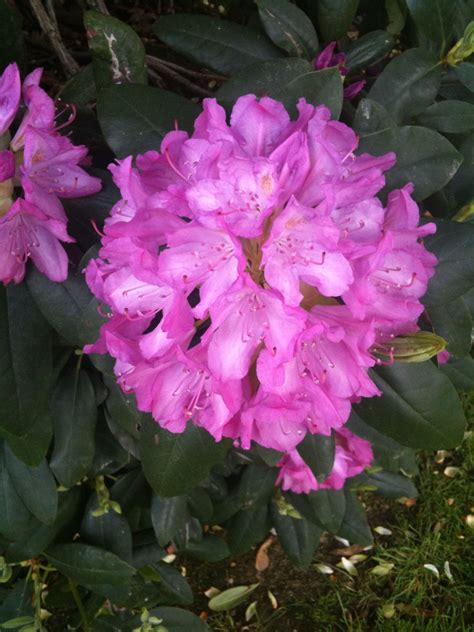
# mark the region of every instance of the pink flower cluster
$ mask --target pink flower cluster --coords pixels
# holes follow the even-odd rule
[[[348,70],[345,66],[346,60],[346,55],[343,53],[334,53],[337,43],[335,40],[327,45],[314,61],[314,66],[315,70],[320,70],[332,67],[337,67],[340,74],[343,78],[348,74]],[[359,80],[348,85],[344,90],[343,94],[346,99],[351,99],[358,95],[364,87],[367,81],[363,80]]]
[[[394,165],[395,155],[353,155],[359,141],[350,127],[330,119],[329,109],[299,100],[297,120],[292,121],[282,104],[270,98],[247,95],[237,100],[228,126],[225,111],[212,99],[206,100],[191,137],[179,130],[168,133],[158,151],[127,158],[110,167],[122,195],[106,222],[99,258],[90,261],[85,273],[90,288],[109,310],[109,320],[102,327],[99,340],[85,349],[90,353],[110,353],[116,360],[115,371],[122,389],[135,394],[140,411],[149,411],[162,427],[180,434],[190,421],[206,429],[217,441],[228,436],[244,450],[254,443],[283,452],[280,477],[284,489],[303,492],[326,487],[342,488],[345,479],[362,471],[373,460],[370,445],[344,428],[354,402],[380,394],[367,372],[377,361],[370,351],[401,333],[416,330],[416,321],[423,309],[420,301],[437,260],[423,247],[422,238],[436,229],[432,223],[418,227],[419,212],[408,185],[389,194],[386,208],[376,196],[385,184],[383,173]],[[332,474],[320,484],[296,449],[307,433],[334,434],[337,450]]]
[[[67,218],[59,198],[81,197],[97,192],[101,187],[100,180],[90,176],[79,166],[87,157],[87,149],[83,146],[76,146],[66,137],[59,134],[56,119],[55,103],[39,85],[43,69],[37,68],[25,78],[22,87],[17,64],[10,64],[0,77],[0,279],[5,284],[12,282],[19,283],[24,278],[26,263],[30,257],[41,272],[54,281],[63,281],[67,278],[68,258],[60,242],[74,242],[67,232]],[[21,96],[26,109],[23,117],[12,138],[9,130],[21,105]],[[21,196],[16,192],[21,185]]]

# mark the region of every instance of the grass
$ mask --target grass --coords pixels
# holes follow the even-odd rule
[[[317,553],[315,562],[307,572],[293,569],[275,544],[270,550],[271,567],[257,578],[262,584],[255,596],[257,613],[249,622],[244,621],[247,603],[229,614],[213,614],[208,619],[211,629],[217,632],[244,630],[255,632],[370,631],[383,632],[474,632],[474,529],[466,523],[467,514],[474,514],[474,433],[471,429],[458,449],[447,452],[419,454],[419,472],[416,482],[419,492],[418,502],[413,506],[367,497],[366,502],[372,527],[380,525],[390,530],[392,535],[377,535],[373,549],[365,552],[367,558],[355,563],[354,576],[336,565],[339,559],[329,552],[336,546],[333,541]],[[245,561],[239,562],[233,573],[233,584],[255,582],[254,553]],[[474,394],[464,400],[470,428],[474,428]],[[321,575],[316,568],[316,562],[324,562],[335,571],[330,575]],[[273,610],[266,593],[269,589],[278,598],[278,607]],[[372,569],[381,563],[388,572],[385,576],[374,575]]]

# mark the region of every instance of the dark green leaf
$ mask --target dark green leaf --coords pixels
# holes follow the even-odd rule
[[[407,10],[405,3],[399,0],[385,0],[385,8],[388,18],[387,31],[395,35],[400,34],[404,27],[406,22]]]
[[[190,542],[184,550],[189,554],[200,560],[208,562],[218,562],[230,556],[230,551],[228,546],[222,538],[212,534],[206,534],[200,542]]]
[[[382,60],[392,49],[395,43],[395,39],[392,34],[382,30],[375,30],[363,36],[351,43],[345,51],[346,57],[345,65],[350,72],[361,70]]]
[[[191,514],[197,518],[202,523],[210,522],[213,512],[213,504],[210,495],[201,487],[197,487],[188,494],[188,503]]]
[[[124,513],[126,514],[138,506],[149,507],[150,499],[150,492],[141,468],[138,467],[120,475],[114,484],[111,489],[111,497],[119,503]]]
[[[447,52],[453,39],[454,28],[456,24],[455,20],[459,5],[458,0],[407,0],[407,5],[411,16],[414,22],[415,22],[419,45],[431,51],[440,57]]]
[[[336,68],[331,68],[315,72],[309,63],[302,59],[292,58],[284,60],[276,60],[254,65],[236,74],[219,89],[215,96],[229,108],[239,96],[250,93],[260,96],[269,96],[283,102],[292,116],[296,111],[296,104],[299,98],[304,97],[312,105],[325,104],[331,111],[332,117],[338,119],[341,110],[343,86],[341,78]]]
[[[474,63],[464,61],[460,64],[454,68],[454,72],[463,85],[468,88],[472,92],[474,92]]]
[[[134,568],[120,559],[115,555],[102,549],[82,543],[68,543],[55,546],[47,550],[45,554],[48,560],[63,574],[80,584],[93,589],[96,585],[107,584],[120,586],[129,580],[135,572]]]
[[[180,434],[174,434],[160,428],[158,424],[148,420],[142,430],[140,438],[140,452],[144,474],[155,493],[161,496],[175,496],[187,493],[207,476],[211,467],[223,459],[229,448],[229,443],[226,439],[218,443],[204,430],[189,423],[185,431]]]
[[[354,130],[362,137],[390,128],[396,127],[396,123],[391,117],[383,106],[377,102],[367,98],[362,98],[358,105],[353,123]]]
[[[435,103],[431,106],[417,118],[422,125],[438,130],[444,133],[462,133],[474,129],[474,105],[456,100],[446,100]]]
[[[145,580],[138,575],[134,575],[126,581],[120,584],[94,584],[92,588],[95,594],[101,595],[108,598],[110,602],[123,609],[148,608],[156,605],[161,602],[162,592],[160,585],[157,581]],[[129,628],[120,627],[120,632]],[[96,631],[94,626],[94,632]]]
[[[163,624],[166,628],[168,632],[208,632],[209,629],[205,622],[197,616],[187,611],[178,608],[170,607],[161,607],[151,610],[151,615],[163,619]]]
[[[330,472],[334,463],[335,447],[334,439],[332,436],[314,435],[307,433],[303,441],[297,447],[298,452],[305,462],[310,468],[316,478],[320,480],[324,479]]]
[[[22,501],[17,493],[10,476],[6,464],[2,442],[0,442],[0,507],[2,508],[0,512],[0,534],[9,540],[15,540],[21,537],[28,530],[28,525],[32,518],[30,513]]]
[[[345,34],[349,30],[356,13],[359,2],[359,0],[317,0],[317,11],[318,25],[325,40],[329,41],[338,39]]]
[[[111,85],[100,94],[97,104],[99,122],[107,142],[119,159],[132,154],[144,153],[149,150],[159,148],[162,140],[166,133],[174,129],[174,123],[176,119],[181,129],[192,129],[192,124],[201,110],[199,106],[171,92],[152,87],[137,85]]]
[[[92,383],[85,371],[76,372],[64,376],[58,383],[54,394],[53,405],[55,420],[55,428],[54,447],[50,462],[51,468],[60,483],[66,487],[71,487],[85,476],[91,467],[95,449],[94,436],[97,417],[97,410]]]
[[[27,434],[35,424],[36,420],[46,412],[50,394],[52,375],[52,359],[51,330],[39,311],[24,284],[0,287],[0,391],[2,395],[0,402],[0,426],[9,433],[19,436]]]
[[[14,4],[7,0],[0,0],[0,36],[1,40],[0,55],[0,69],[12,62],[17,62],[22,63],[25,57],[22,27],[22,20],[21,15]]]
[[[185,525],[178,531],[174,537],[174,542],[176,545],[177,549],[185,549],[193,543],[198,543],[202,541],[203,537],[203,530],[200,521],[192,515],[188,519]]]
[[[164,498],[155,495],[152,499],[151,508],[151,518],[156,537],[159,545],[164,546],[169,543],[178,530],[184,526],[189,516],[186,496],[180,496]]]
[[[125,517],[115,511],[111,508],[105,513],[98,515],[93,514],[98,511],[99,506],[96,495],[92,495],[88,501],[82,521],[80,529],[81,536],[87,543],[109,551],[126,562],[131,563],[132,557],[132,535],[130,527]]]
[[[383,396],[366,399],[356,407],[356,413],[368,424],[402,444],[411,447],[430,450],[451,448],[457,446],[462,440],[465,423],[464,415],[457,393],[448,378],[429,361],[421,364],[397,363],[391,366],[381,367],[372,373],[373,380],[383,392]]]
[[[369,98],[382,104],[397,123],[407,122],[412,117],[422,112],[433,103],[439,89],[441,78],[441,65],[433,55],[423,49],[410,49],[392,60],[376,80],[369,93]]]
[[[0,435],[7,440],[11,449],[18,459],[30,466],[38,466],[46,455],[49,447],[52,436],[52,420],[50,410],[37,416],[33,425],[26,434],[19,436],[9,433],[3,429],[0,429]]]
[[[193,599],[193,593],[188,583],[178,570],[172,566],[163,562],[159,562],[152,565],[153,570],[158,576],[160,580],[160,587],[167,597],[172,599],[173,603],[177,605],[188,605],[192,603]]]
[[[289,516],[280,514],[275,504],[272,504],[272,519],[280,541],[285,551],[292,562],[298,566],[303,568],[307,568],[312,560],[314,552],[319,542],[322,533],[321,529],[304,518],[300,519],[293,518]]]
[[[345,510],[345,500],[343,491],[337,490],[324,490],[309,493],[307,499],[313,513],[313,521],[320,525],[320,527],[332,533],[337,533],[343,519]]]
[[[470,392],[470,391],[474,390],[474,360],[471,358],[462,358],[462,359],[451,361],[448,363],[440,366],[441,371],[446,375],[458,390]]]
[[[89,47],[92,54],[94,75],[97,89],[100,90],[111,83],[147,83],[147,73],[145,63],[145,48],[140,38],[131,27],[116,18],[93,11],[85,11],[84,20]]]
[[[116,423],[135,439],[138,439],[140,435],[139,430],[144,417],[144,414],[137,410],[136,403],[134,397],[125,394],[118,385],[114,376],[104,375],[104,382],[108,390],[108,396],[106,402],[106,408],[111,418]]]
[[[277,468],[270,468],[264,465],[258,465],[252,464],[245,468],[238,487],[238,494],[242,509],[251,509],[252,507],[259,506],[267,502],[270,497],[273,493],[275,488],[275,483],[278,472]]]
[[[259,584],[256,583],[248,586],[236,586],[223,591],[211,598],[209,602],[209,607],[211,610],[219,612],[231,610],[248,599],[249,595],[255,591]]]
[[[2,601],[0,607],[0,622],[3,622],[19,616],[32,615],[33,613],[32,597],[33,589],[33,582],[24,579],[16,582],[13,587],[9,590],[5,600]]]
[[[364,477],[364,483],[373,486],[377,488],[376,493],[392,498],[398,498],[402,497],[411,498],[415,498],[418,494],[416,487],[411,480],[404,476],[391,472],[382,471],[368,474]]]
[[[261,21],[267,34],[276,45],[285,50],[291,55],[298,57],[304,57],[310,60],[314,58],[319,46],[317,35],[312,22],[303,11],[287,0],[256,0]]]
[[[94,342],[98,335],[99,328],[105,320],[97,312],[98,302],[91,294],[81,273],[70,272],[67,280],[62,283],[56,283],[51,281],[45,276],[35,269],[31,269],[27,277],[28,288],[34,300],[44,317],[50,324],[62,337],[73,345],[82,346],[88,343]]]
[[[460,297],[474,286],[474,225],[450,221],[436,220],[437,232],[425,238],[425,246],[436,255],[438,262],[435,275],[430,281],[427,294],[423,297],[424,304],[429,307],[444,305]]]
[[[50,524],[54,522],[57,513],[58,501],[58,495],[55,481],[46,461],[44,459],[38,467],[31,467],[20,461],[5,443],[5,459],[8,472],[15,488],[19,496],[29,511],[41,521],[46,524]]]
[[[97,92],[94,77],[94,71],[93,64],[88,64],[82,68],[79,72],[66,82],[60,91],[59,95],[64,102],[74,103],[77,107],[85,106],[97,99]]]
[[[459,148],[460,153],[463,157],[463,161],[459,169],[452,180],[449,184],[449,189],[453,192],[459,208],[465,204],[469,203],[474,199],[472,184],[472,174],[474,171],[474,132],[471,132],[463,142]]]
[[[106,420],[100,413],[97,425],[94,439],[95,447],[95,452],[91,469],[91,474],[94,476],[101,474],[105,475],[110,474],[114,474],[130,463],[132,458],[128,451],[123,447],[112,433]],[[138,456],[138,446],[135,441],[136,452]]]
[[[428,314],[431,320],[434,332],[445,339],[448,343],[447,350],[455,357],[461,357],[468,356],[471,348],[472,319],[469,309],[461,296],[453,301],[440,305],[427,308]]]
[[[393,128],[371,133],[361,138],[358,150],[359,154],[366,152],[378,156],[391,151],[395,152],[397,159],[395,166],[385,174],[388,189],[400,187],[411,181],[415,186],[414,197],[418,200],[422,200],[443,187],[453,177],[462,161],[462,157],[450,142],[436,132],[422,127],[410,126]]]
[[[345,512],[343,521],[337,534],[350,542],[368,546],[373,543],[373,537],[369,526],[367,522],[367,518],[363,507],[355,493],[345,489]]]
[[[179,14],[175,15],[161,16],[154,28],[156,35],[165,43],[173,49],[197,64],[211,68],[226,75],[232,75],[246,66],[262,61],[283,56],[282,52],[270,42],[264,34],[252,29],[224,20],[208,16]]]
[[[230,523],[228,534],[228,541],[230,550],[233,555],[239,555],[244,553],[250,549],[252,545],[264,539],[271,525],[270,524],[267,505],[262,505],[248,510],[240,511],[233,517]]]

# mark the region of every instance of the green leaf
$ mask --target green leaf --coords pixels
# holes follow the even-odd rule
[[[151,519],[154,531],[159,545],[164,546],[169,543],[178,530],[185,526],[189,516],[186,496],[180,496],[164,498],[154,495],[152,499],[151,508]]]
[[[79,72],[72,77],[64,84],[59,93],[60,98],[65,102],[72,103],[79,107],[84,107],[97,99],[97,92],[94,77],[94,68],[92,63],[81,68]]]
[[[195,119],[201,110],[199,106],[186,99],[171,92],[152,87],[137,85],[111,85],[99,95],[97,106],[99,122],[107,143],[119,158],[140,153],[159,148],[163,138],[173,127],[176,119],[181,129],[191,130]]]
[[[458,390],[469,392],[474,390],[474,360],[471,358],[462,358],[462,359],[451,361],[448,363],[440,366],[440,370],[444,373]]]
[[[6,621],[14,618],[15,617],[32,615],[33,613],[32,599],[33,595],[33,582],[23,579],[16,582],[2,601],[0,607],[0,621]]]
[[[24,48],[24,40],[22,30],[22,17],[15,5],[8,0],[0,0],[0,39],[1,43],[0,52],[0,69],[12,62],[18,62],[21,64],[24,60],[25,55]]]
[[[151,565],[155,573],[157,574],[160,581],[160,586],[163,592],[166,594],[167,598],[171,598],[174,604],[179,605],[190,605],[193,601],[193,593],[188,583],[178,570],[172,566],[163,562],[159,562]]]
[[[51,331],[48,325],[37,308],[24,283],[0,288],[0,391],[2,395],[0,402],[0,427],[9,433],[18,436],[26,435],[34,425],[38,417],[44,414],[47,409],[51,389],[52,371],[52,354]]]
[[[456,15],[459,9],[458,4],[458,0],[407,0],[408,9],[416,27],[418,42],[420,46],[431,51],[440,57],[447,52],[453,39],[454,29],[456,25]]]
[[[196,64],[210,68],[225,75],[232,75],[249,65],[266,60],[283,56],[282,52],[270,42],[264,34],[252,29],[224,20],[208,16],[179,14],[175,15],[162,16],[154,27],[154,31],[158,38],[177,52]]]
[[[23,535],[28,528],[28,524],[32,518],[30,513],[17,493],[7,469],[2,442],[0,442],[0,506],[2,509],[0,512],[0,534],[9,540],[15,540]]]
[[[314,552],[319,543],[322,532],[320,528],[304,518],[298,519],[285,515],[280,514],[274,502],[272,505],[272,519],[280,541],[285,551],[292,562],[302,568],[307,568],[312,560]]]
[[[48,549],[45,553],[46,557],[56,569],[74,581],[92,589],[97,585],[106,584],[117,586],[127,583],[135,572],[134,568],[108,551],[85,544],[76,542],[58,545]]]
[[[217,91],[216,96],[226,107],[230,107],[239,96],[250,93],[256,94],[258,97],[269,96],[282,102],[293,116],[296,112],[296,104],[299,98],[303,97],[313,105],[324,104],[330,109],[333,118],[338,118],[342,107],[343,88],[341,78],[336,68],[331,68],[319,71],[314,71],[309,63],[296,57],[283,60],[276,60],[254,65],[236,74]]]
[[[277,468],[270,468],[264,465],[258,465],[252,464],[246,467],[241,478],[237,492],[239,497],[242,509],[250,509],[256,506],[260,506],[268,501],[275,489],[275,483],[278,472]]]
[[[130,564],[132,560],[132,533],[129,525],[125,517],[115,511],[111,508],[106,512],[99,515],[94,515],[99,506],[96,494],[93,494],[89,499],[82,520],[80,530],[81,536],[87,543],[109,551]]]
[[[29,429],[27,433],[21,436],[17,436],[6,431],[0,427],[0,434],[8,443],[11,449],[18,459],[30,466],[38,466],[47,454],[52,436],[52,419],[50,411],[48,411],[39,415],[35,418],[34,425]]]
[[[353,125],[354,130],[362,137],[390,128],[397,127],[395,122],[384,107],[376,101],[366,98],[362,98],[359,103],[355,115]]]
[[[82,479],[88,472],[92,464],[95,449],[94,436],[97,417],[97,410],[92,383],[85,371],[77,371],[64,376],[58,383],[54,394],[53,405],[55,421],[54,450],[51,457],[50,466],[59,482],[66,487],[70,487]]]
[[[359,71],[379,62],[391,51],[395,43],[395,39],[392,34],[382,30],[376,30],[364,35],[350,44],[345,51],[346,59],[344,65],[350,72]]]
[[[382,397],[366,399],[355,407],[356,413],[368,424],[403,445],[430,450],[445,449],[456,447],[462,440],[465,423],[462,407],[456,392],[449,379],[429,361],[422,364],[396,363],[391,366],[381,367],[371,373],[371,377],[383,393]]]
[[[70,270],[67,280],[62,283],[55,283],[33,267],[27,276],[28,289],[42,314],[52,327],[66,340],[70,343],[81,347],[85,344],[93,342],[97,338],[100,326],[104,323],[104,318],[99,315],[97,308],[99,303],[92,295],[86,284],[84,277],[81,273],[75,273]]]
[[[333,466],[335,451],[335,444],[333,436],[315,435],[307,433],[302,442],[298,444],[297,449],[300,455],[318,480],[323,480],[330,472]]]
[[[248,586],[237,586],[221,592],[210,600],[208,605],[210,609],[216,612],[219,612],[231,610],[241,603],[245,602],[248,599],[249,595],[253,593],[260,584],[256,583]]]
[[[166,628],[168,632],[209,632],[209,629],[205,622],[197,616],[188,611],[172,607],[160,607],[150,611],[150,615],[163,619],[163,624]]]
[[[18,459],[10,449],[7,444],[4,445],[5,455],[5,460],[9,475],[20,498],[31,513],[38,518],[38,520],[46,524],[50,524],[54,522],[57,513],[58,503],[58,495],[55,481],[46,461],[44,459],[38,467],[30,467]]]
[[[385,8],[388,18],[387,31],[395,35],[399,35],[405,26],[407,14],[407,9],[405,3],[399,0],[385,0]]]
[[[191,514],[195,517],[202,523],[209,522],[213,513],[213,503],[211,498],[207,491],[201,487],[197,487],[188,494],[188,504]]]
[[[387,189],[398,188],[411,181],[415,184],[414,196],[416,200],[422,200],[443,187],[453,177],[462,161],[462,157],[452,144],[439,134],[426,128],[413,126],[393,128],[371,133],[361,138],[358,153],[368,153],[379,156],[391,151],[395,152],[397,159],[395,166],[385,174]]]
[[[454,72],[457,77],[462,84],[472,92],[474,92],[474,63],[468,62],[465,61],[458,65],[454,68]]]
[[[325,41],[336,40],[347,33],[350,27],[356,14],[359,0],[317,0],[317,23]]]
[[[410,49],[392,60],[378,77],[367,96],[383,105],[397,123],[409,121],[414,116],[424,111],[428,106],[432,104],[439,90],[441,79],[441,65],[432,54],[422,49]]]
[[[423,298],[423,302],[427,307],[442,306],[458,298],[471,289],[474,284],[474,225],[450,221],[436,220],[437,232],[425,238],[425,244],[428,249],[435,254],[438,260],[435,274],[430,281],[427,292]]]
[[[461,144],[459,150],[463,158],[463,162],[454,177],[449,184],[449,188],[453,193],[459,208],[465,204],[471,202],[474,198],[472,187],[472,175],[474,168],[474,132],[471,132]]]
[[[89,47],[92,55],[94,76],[97,90],[100,90],[111,83],[147,83],[147,73],[145,63],[145,48],[140,38],[131,27],[116,18],[93,11],[85,11],[84,20]]]
[[[140,438],[140,452],[144,474],[155,493],[160,496],[176,496],[187,493],[208,475],[211,467],[223,459],[229,448],[229,441],[225,440],[218,443],[204,430],[189,423],[185,431],[180,434],[174,434],[162,429],[157,423],[147,420],[142,430]]]
[[[286,0],[256,0],[261,21],[267,34],[276,45],[285,50],[291,55],[298,57],[302,57],[312,60],[317,52],[319,45],[317,34],[311,21],[303,11]]]
[[[377,493],[390,498],[401,498],[399,497],[413,498],[417,497],[418,493],[417,489],[410,479],[397,473],[383,471],[381,472],[374,472],[363,477],[364,484],[368,484],[377,488],[376,493]]]
[[[118,385],[115,376],[104,375],[104,382],[108,390],[108,396],[105,403],[107,411],[112,419],[124,430],[134,438],[138,439],[140,435],[139,430],[144,418],[144,413],[138,411],[134,397],[126,395]]]
[[[339,490],[324,490],[309,493],[307,499],[313,513],[313,520],[322,528],[332,533],[337,533],[344,516],[345,504],[344,493]]]
[[[248,510],[239,511],[231,520],[228,532],[228,539],[229,547],[233,555],[239,555],[244,553],[249,550],[251,546],[265,538],[271,525],[269,519],[267,505],[261,505]]]
[[[426,110],[418,117],[418,121],[423,125],[437,130],[443,133],[462,133],[474,129],[474,105],[463,101],[453,100],[446,100],[435,103]]]
[[[444,338],[448,343],[447,350],[455,357],[465,357],[469,355],[471,348],[471,336],[473,323],[469,309],[462,296],[450,302],[436,306],[428,307],[427,311],[433,327],[433,331]]]
[[[207,562],[218,562],[230,556],[230,550],[226,542],[221,538],[212,534],[207,534],[198,542],[190,542],[184,549],[187,553],[200,560]]]
[[[346,489],[344,493],[345,497],[345,514],[341,525],[337,534],[341,537],[346,539],[350,542],[368,546],[373,543],[373,538],[364,509],[362,506],[355,493]]]

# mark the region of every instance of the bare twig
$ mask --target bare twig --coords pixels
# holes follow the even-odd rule
[[[148,68],[148,73],[153,80],[156,85],[162,88],[164,87],[164,83],[159,74],[150,68]]]
[[[41,0],[29,0],[30,5],[43,31],[47,36],[57,54],[60,61],[68,75],[74,75],[79,71],[80,67],[66,48],[63,42],[55,21],[56,20],[50,18]]]
[[[215,73],[198,71],[187,68],[166,60],[149,55],[147,55],[146,58],[148,64],[153,67],[155,65],[162,67],[163,65],[175,70],[181,74],[187,76],[200,79],[220,81],[225,81],[226,77]]]
[[[158,73],[175,81],[183,86],[196,95],[202,97],[207,97],[212,96],[212,92],[197,85],[184,77],[176,71],[161,63],[157,58],[153,58],[153,67]],[[148,61],[150,56],[146,56]]]

